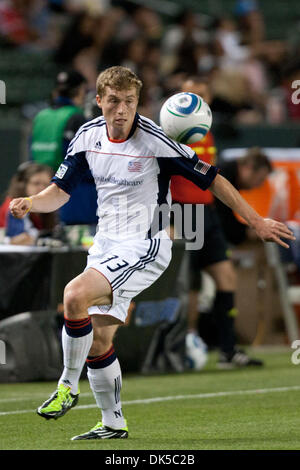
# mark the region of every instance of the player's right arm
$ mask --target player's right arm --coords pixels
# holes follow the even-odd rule
[[[12,200],[10,204],[10,210],[13,216],[17,218],[23,218],[28,212],[47,213],[55,211],[68,202],[73,189],[80,181],[84,173],[89,167],[85,155],[85,126],[81,126],[74,138],[70,143],[66,157],[61,164],[52,180],[52,184],[35,196],[19,198]]]
[[[70,195],[53,183],[44,190],[34,196],[30,197],[17,198],[12,200],[9,207],[11,212],[13,216],[20,219],[24,217],[28,212],[47,213],[52,212],[58,209],[66,203],[69,199]]]

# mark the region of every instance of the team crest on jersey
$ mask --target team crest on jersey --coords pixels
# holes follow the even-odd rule
[[[133,161],[129,161],[128,166],[128,171],[131,172],[138,172],[142,171],[143,167],[143,163],[139,161],[137,161],[131,160]]]
[[[62,179],[67,171],[68,170],[68,166],[63,164],[61,164],[57,171],[55,175],[57,178]]]

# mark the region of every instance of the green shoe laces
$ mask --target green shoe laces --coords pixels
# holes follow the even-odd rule
[[[72,398],[70,395],[70,388],[65,387],[62,383],[58,388],[57,391],[57,396],[47,407],[44,411],[60,411],[64,403],[71,404],[72,402]]]

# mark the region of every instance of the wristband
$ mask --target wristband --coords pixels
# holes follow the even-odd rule
[[[31,205],[30,203],[30,206],[25,213],[25,215],[31,210],[32,206],[33,203],[32,198],[28,197],[26,197],[23,199],[30,201]]]

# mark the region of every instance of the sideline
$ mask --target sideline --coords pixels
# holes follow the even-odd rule
[[[180,395],[160,397],[156,397],[145,399],[141,399],[126,401],[122,401],[122,406],[134,405],[139,404],[148,404],[169,401],[197,399],[214,398],[231,396],[242,395],[256,395],[281,392],[300,391],[300,386],[291,386],[289,387],[284,387],[270,388],[260,389],[242,390],[234,391],[218,392],[210,393],[194,394]],[[0,416],[4,416],[17,414],[32,413],[36,410],[28,409],[26,410],[16,410],[12,411],[0,412]],[[90,404],[86,405],[80,405],[76,406],[73,410],[78,410],[94,408],[98,408],[96,404]]]

